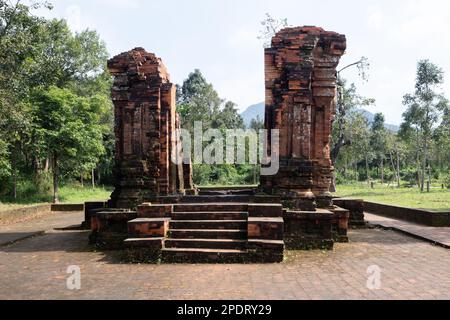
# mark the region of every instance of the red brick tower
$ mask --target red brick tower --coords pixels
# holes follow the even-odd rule
[[[272,40],[272,47],[265,50],[266,84],[266,113],[265,125],[267,129],[280,129],[280,171],[274,176],[262,177],[262,187],[268,193],[280,195],[286,208],[310,211],[319,208],[328,208],[332,206],[331,195],[329,191],[334,168],[330,159],[330,145],[332,125],[335,113],[336,85],[336,68],[346,49],[346,36],[333,32],[329,32],[317,27],[298,27],[282,29]]]

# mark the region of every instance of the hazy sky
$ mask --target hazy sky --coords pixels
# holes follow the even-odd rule
[[[200,69],[222,97],[237,103],[241,109],[264,100],[264,72],[262,43],[257,38],[265,13],[269,12],[274,17],[286,17],[291,25],[317,25],[329,30],[346,34],[348,42],[347,53],[340,64],[344,65],[356,61],[362,56],[367,56],[371,62],[369,83],[363,83],[357,76],[357,70],[349,70],[344,76],[357,84],[360,93],[377,100],[377,105],[368,109],[372,112],[383,111],[389,123],[400,124],[404,108],[401,103],[403,95],[414,90],[416,64],[419,59],[427,58],[444,69],[447,81],[442,89],[450,97],[450,0],[343,0],[337,1],[269,0],[53,0],[54,11],[44,14],[49,17],[67,18],[72,30],[79,31],[88,28],[97,30],[106,43],[111,56],[139,46],[160,56],[169,69],[174,83],[181,83],[194,68]]]

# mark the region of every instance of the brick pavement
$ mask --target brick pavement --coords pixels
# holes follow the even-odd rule
[[[80,225],[84,218],[84,212],[48,212],[32,218],[24,222],[0,225],[0,247],[18,241],[42,234],[55,228],[62,228],[74,225]]]
[[[350,233],[351,242],[347,244],[337,244],[334,251],[309,251],[287,252],[286,262],[280,264],[258,265],[133,265],[121,264],[117,253],[94,252],[87,244],[88,233],[76,231],[55,231],[5,247],[0,248],[0,299],[215,299],[450,299],[450,255],[448,250],[395,232],[376,230],[355,230]],[[82,278],[82,288],[78,291],[66,290],[67,268],[70,264],[81,266]],[[381,269],[381,289],[373,291],[367,289],[367,267],[377,264]]]
[[[433,227],[421,225],[405,221],[397,220],[369,213],[365,213],[365,220],[372,225],[401,232],[408,235],[439,245],[448,249],[450,248],[450,227]]]

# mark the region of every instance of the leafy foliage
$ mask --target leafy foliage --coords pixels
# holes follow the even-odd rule
[[[88,175],[95,167],[99,173],[102,165],[111,169],[110,161],[103,158],[112,155],[111,142],[113,135],[112,105],[108,95],[112,77],[106,72],[106,61],[108,54],[104,43],[95,31],[88,30],[72,34],[65,20],[49,20],[33,15],[36,8],[53,8],[47,1],[33,1],[30,6],[20,2],[0,1],[0,137],[0,175],[11,178],[2,185],[0,192],[8,190],[16,198],[21,179],[30,179],[37,184],[51,171],[54,175],[55,182],[62,178],[70,179]]]

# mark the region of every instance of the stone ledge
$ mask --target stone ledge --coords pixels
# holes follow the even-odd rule
[[[248,205],[248,209],[249,217],[282,217],[283,215],[283,208],[281,204],[265,204],[255,203],[251,203]]]
[[[146,203],[141,205],[137,207],[138,217],[143,218],[159,218],[170,217],[173,211],[173,205],[157,204],[153,205],[149,203]]]
[[[128,233],[131,238],[166,238],[168,234],[169,230],[169,226],[170,218],[139,218],[129,221],[128,222]]]
[[[450,212],[434,212],[425,210],[402,207],[371,202],[365,202],[364,207],[367,212],[383,216],[420,224],[428,226],[439,227],[450,227]]]
[[[56,212],[69,212],[84,211],[84,204],[52,204],[51,207],[51,211]]]
[[[283,218],[258,218],[254,217],[248,219],[248,239],[251,240],[255,239],[274,240],[283,240],[284,228],[284,222]]]
[[[12,220],[11,222],[13,223],[19,219],[25,217],[32,215],[41,214],[43,214],[51,211],[51,205],[47,204],[43,205],[41,205],[26,207],[15,209],[0,211],[0,222],[5,219],[8,219],[8,221]]]

